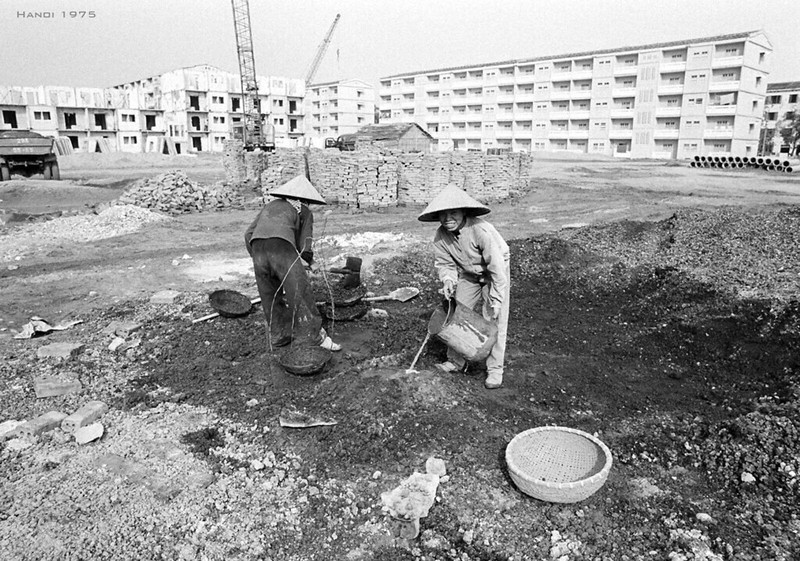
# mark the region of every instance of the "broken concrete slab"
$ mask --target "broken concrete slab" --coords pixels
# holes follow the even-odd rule
[[[143,326],[139,323],[130,321],[113,320],[103,331],[103,333],[123,338],[127,338],[131,334],[139,330]]]
[[[121,346],[125,343],[125,339],[121,337],[115,337],[113,341],[109,344],[108,349],[112,351],[115,351]]]
[[[78,354],[86,346],[81,343],[74,343],[64,342],[62,343],[54,343],[40,347],[37,351],[37,356],[40,358],[50,357],[61,358],[69,358]]]
[[[171,290],[166,290],[155,293],[150,299],[150,304],[174,304],[176,300],[181,293],[177,291]]]
[[[25,436],[37,436],[44,433],[59,427],[63,420],[67,415],[58,411],[50,411],[24,423],[17,428],[20,435]]]
[[[74,437],[77,444],[82,445],[97,440],[103,436],[104,432],[104,428],[102,424],[98,422],[77,429],[74,434]]]
[[[108,411],[108,406],[104,402],[95,400],[87,403],[64,419],[61,424],[61,428],[66,432],[71,433],[94,422]]]
[[[34,378],[34,390],[37,398],[53,397],[81,391],[82,387],[80,381],[75,379],[67,379],[55,377],[40,376]]]

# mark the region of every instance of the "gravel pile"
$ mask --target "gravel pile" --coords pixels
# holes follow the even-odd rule
[[[0,262],[18,261],[27,255],[41,249],[66,242],[83,243],[137,232],[145,224],[167,220],[167,216],[136,206],[123,204],[109,207],[99,213],[56,218],[50,221],[19,225],[0,236]]]

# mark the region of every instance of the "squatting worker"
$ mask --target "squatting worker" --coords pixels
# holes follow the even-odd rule
[[[502,386],[509,308],[510,280],[509,247],[494,226],[480,217],[489,213],[490,209],[470,196],[456,185],[451,183],[438,194],[418,217],[421,222],[440,222],[434,238],[435,264],[439,278],[443,284],[443,294],[448,299],[455,297],[457,301],[471,309],[475,309],[480,304],[483,318],[496,322],[498,329],[497,341],[486,360],[487,376],[484,386],[493,389]],[[448,372],[466,369],[466,359],[448,346],[447,362],[435,365],[440,370]]]
[[[255,277],[272,347],[286,346],[293,341],[302,344],[318,345],[333,351],[341,350],[341,346],[333,342],[322,327],[322,319],[315,303],[315,298],[306,270],[313,262],[313,216],[309,204],[326,204],[324,199],[305,176],[300,175],[269,193],[275,198],[266,204],[246,231],[245,236],[246,247],[253,260]]]

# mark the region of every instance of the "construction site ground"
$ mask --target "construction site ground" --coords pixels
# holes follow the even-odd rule
[[[800,557],[798,355],[800,339],[800,175],[750,170],[708,170],[673,162],[549,156],[535,158],[529,193],[491,206],[490,220],[511,244],[512,289],[505,382],[497,391],[484,389],[485,366],[474,363],[466,373],[440,373],[432,366],[445,358],[445,345],[434,339],[426,345],[413,373],[406,372],[425,338],[429,318],[441,301],[429,246],[436,225],[415,220],[421,208],[370,210],[315,207],[315,254],[320,272],[343,264],[347,256],[361,257],[363,289],[380,296],[402,286],[417,286],[421,294],[408,302],[375,302],[370,313],[353,321],[327,322],[327,330],[343,347],[321,374],[305,377],[286,373],[269,347],[259,307],[244,317],[191,322],[211,312],[206,296],[220,287],[258,296],[242,234],[259,209],[259,193],[252,191],[241,209],[166,217],[142,210],[108,210],[133,181],[177,169],[204,185],[225,180],[219,156],[78,154],[61,159],[62,181],[14,178],[0,185],[0,422],[29,420],[51,410],[70,414],[92,399],[107,402],[103,438],[80,446],[62,429],[0,443],[0,559],[367,560],[787,560]],[[546,503],[521,493],[509,476],[504,448],[518,432],[542,425],[565,426],[596,434],[612,451],[614,463],[604,487],[579,503]],[[430,457],[443,459],[448,471],[416,539],[397,538],[380,498],[416,471],[423,472]],[[82,389],[64,395],[37,399],[33,385],[37,375],[76,379]],[[290,408],[337,423],[307,428],[282,428],[278,417]],[[14,338],[34,316],[68,328],[25,338]],[[66,358],[45,357],[38,351],[56,342],[80,345]],[[314,279],[321,297],[340,280],[329,272]],[[114,321],[131,327],[112,351]],[[175,290],[173,303],[152,304],[152,295]]]

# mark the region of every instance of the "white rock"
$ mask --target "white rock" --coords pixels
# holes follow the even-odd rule
[[[713,519],[710,515],[706,513],[701,512],[696,514],[696,518],[698,521],[702,523],[707,524],[713,523]]]
[[[104,428],[102,424],[98,422],[96,422],[76,430],[74,434],[75,440],[80,446],[98,439],[102,437],[104,433]]]
[[[446,466],[444,460],[434,457],[430,457],[426,462],[426,473],[441,476],[439,477],[446,475]]]
[[[744,483],[754,483],[756,480],[754,476],[751,473],[747,472],[743,472],[741,475],[741,481]]]
[[[257,399],[253,398],[246,402],[246,406],[249,407],[253,407],[257,405],[259,403]]]
[[[4,440],[20,425],[24,423],[24,421],[8,420],[0,423],[0,443]]]
[[[252,469],[253,469],[257,471],[263,470],[265,468],[265,464],[259,460],[255,459],[257,460],[252,460],[250,464]]]
[[[109,350],[114,351],[118,349],[119,347],[125,343],[125,339],[120,337],[115,337],[113,341],[111,343],[108,348]]]
[[[468,544],[468,545],[472,543],[474,538],[474,534],[472,530],[467,530],[464,534],[462,540],[463,538],[464,543]]]
[[[381,477],[382,474],[381,471],[375,471],[372,476],[373,479],[377,479]]]

